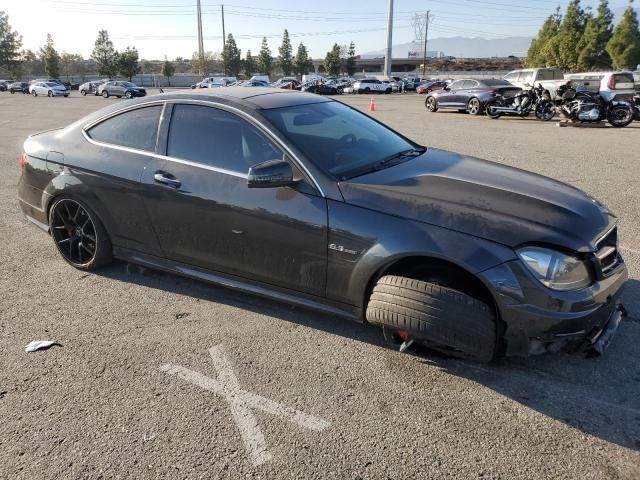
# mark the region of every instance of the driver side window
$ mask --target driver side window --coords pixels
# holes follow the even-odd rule
[[[246,175],[248,168],[264,161],[283,158],[283,152],[255,127],[245,120],[232,113],[216,108],[197,105],[179,104],[174,106],[169,131],[167,149],[167,156],[190,161]]]

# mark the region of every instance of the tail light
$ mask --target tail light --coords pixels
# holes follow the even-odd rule
[[[27,157],[25,153],[22,153],[19,158],[19,163],[20,169],[24,169],[27,163]]]

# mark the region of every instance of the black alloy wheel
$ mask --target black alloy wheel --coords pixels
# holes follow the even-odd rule
[[[608,123],[612,125],[613,127],[620,128],[628,126],[633,120],[633,110],[630,106],[622,105],[618,105],[611,108],[608,113]]]
[[[112,258],[112,250],[110,241],[103,226],[89,208],[70,198],[63,198],[56,201],[51,209],[49,221],[52,237],[60,253],[67,262],[79,269],[88,270],[95,268],[110,262]]]

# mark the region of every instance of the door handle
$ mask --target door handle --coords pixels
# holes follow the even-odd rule
[[[167,185],[177,189],[181,187],[181,182],[177,178],[171,174],[167,172],[161,171],[155,171],[154,178],[155,182]]]

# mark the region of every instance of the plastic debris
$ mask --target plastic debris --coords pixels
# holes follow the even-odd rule
[[[402,353],[408,349],[414,342],[414,340],[412,339],[407,339],[400,345],[399,352]]]
[[[55,345],[61,346],[61,344],[54,341],[42,340],[33,341],[28,344],[25,349],[25,352],[34,352],[40,350],[47,349],[52,346]]]

